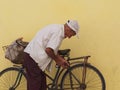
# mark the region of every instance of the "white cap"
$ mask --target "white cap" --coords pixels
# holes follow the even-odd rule
[[[67,24],[72,30],[76,32],[77,38],[78,36],[78,32],[80,27],[77,21],[75,20],[68,20]]]
[[[68,20],[67,24],[72,30],[76,32],[77,35],[78,32],[80,27],[77,21],[75,20]]]

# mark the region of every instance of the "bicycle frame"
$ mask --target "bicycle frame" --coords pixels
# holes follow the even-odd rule
[[[52,77],[46,73],[45,72],[46,77],[47,77],[53,82],[48,84],[47,83],[47,88],[52,90],[53,89],[59,88],[58,87],[57,82],[60,75],[61,70],[62,71],[60,66],[55,68],[57,68],[57,70],[54,77]],[[50,86],[51,84],[51,88]]]

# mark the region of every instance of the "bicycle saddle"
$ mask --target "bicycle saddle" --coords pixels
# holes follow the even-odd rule
[[[58,53],[61,55],[67,55],[70,51],[70,49],[65,49],[63,50],[58,50]]]

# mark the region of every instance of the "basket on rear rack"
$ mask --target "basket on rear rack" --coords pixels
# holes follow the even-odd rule
[[[23,62],[23,52],[25,48],[28,44],[29,43],[21,40],[24,38],[18,38],[17,40],[13,41],[10,45],[4,46],[3,45],[3,49],[5,52],[5,58],[9,60],[13,63],[18,64],[22,64]]]

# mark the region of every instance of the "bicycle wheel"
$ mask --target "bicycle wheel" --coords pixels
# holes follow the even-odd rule
[[[26,82],[26,78],[25,74],[22,69],[17,68],[13,67],[9,67],[11,68],[8,68],[0,72],[0,90],[27,90],[27,88],[26,85],[27,87]]]
[[[82,76],[83,72],[82,74],[83,68],[83,64],[79,64],[75,65],[71,67],[67,70],[63,76],[63,77],[61,81],[61,90],[105,90],[106,86],[105,85],[105,81],[103,76],[99,70],[93,66],[92,66],[88,64],[86,66],[87,71],[86,72],[86,76],[85,83],[82,83]]]

